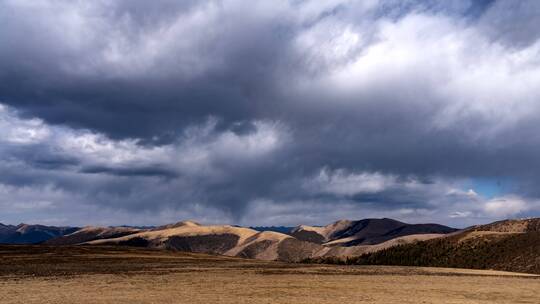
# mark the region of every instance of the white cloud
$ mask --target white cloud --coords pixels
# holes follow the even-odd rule
[[[256,160],[276,151],[290,140],[290,133],[282,123],[269,121],[253,121],[254,131],[247,134],[237,134],[230,130],[216,131],[217,119],[210,119],[205,123],[190,127],[173,143],[159,146],[141,145],[138,139],[132,139],[114,140],[102,134],[86,130],[76,130],[62,126],[49,126],[41,120],[36,118],[20,118],[17,113],[5,106],[0,104],[0,140],[11,144],[26,145],[41,145],[58,155],[78,159],[84,165],[118,168],[139,167],[155,165],[160,165],[182,171],[203,171],[220,162],[227,162]]]
[[[463,134],[465,140],[491,140],[524,122],[540,115],[538,104],[540,93],[533,88],[540,86],[540,41],[521,48],[511,48],[485,35],[481,28],[474,27],[460,19],[422,13],[410,13],[403,18],[395,20],[379,19],[370,24],[376,37],[360,47],[353,46],[361,43],[361,37],[365,35],[361,27],[351,27],[346,24],[339,27],[341,34],[332,33],[332,26],[319,25],[328,32],[320,34],[323,38],[315,41],[310,30],[299,35],[305,55],[312,56],[312,44],[321,45],[316,50],[321,53],[315,65],[332,62],[331,68],[314,79],[310,76],[295,88],[303,94],[330,96],[326,100],[336,106],[346,106],[361,111],[363,105],[382,102],[398,107],[404,105],[424,111],[431,111],[424,124],[426,129],[455,130],[457,124],[473,125]],[[326,51],[324,41],[336,48],[342,47],[341,37],[346,41],[346,54],[330,49]]]
[[[171,162],[167,163],[174,167],[180,172],[189,176],[206,178],[210,180],[215,178],[219,179],[228,178],[228,172],[222,171],[223,167],[229,167],[235,164],[257,163],[277,152],[291,141],[292,135],[285,125],[279,122],[267,121],[253,121],[254,130],[246,134],[238,134],[230,130],[225,130],[217,133],[215,130],[218,120],[211,118],[206,123],[189,127],[174,145],[168,158]]]
[[[304,58],[310,69],[316,72],[322,69],[326,69],[336,65],[341,65],[349,61],[363,44],[361,34],[349,25],[345,23],[346,24],[332,20],[317,23],[314,27],[300,33],[295,40],[295,47],[298,53],[303,54]]]
[[[473,212],[469,211],[456,211],[450,214],[451,219],[452,218],[467,218],[472,216],[473,214]]]
[[[397,177],[392,175],[385,175],[377,172],[373,172],[350,173],[343,169],[331,170],[327,168],[322,168],[318,175],[307,181],[303,184],[306,188],[312,191],[342,195],[352,195],[362,193],[376,193],[387,189],[397,184]]]
[[[64,153],[71,156],[80,158],[89,163],[105,165],[149,164],[155,162],[163,161],[167,159],[167,155],[171,153],[172,147],[168,146],[157,146],[147,147],[139,145],[137,140],[133,139],[119,140],[113,140],[102,134],[86,131],[76,131],[63,128],[57,128],[54,141],[47,143],[55,146]]]
[[[304,181],[304,187],[309,190],[318,193],[326,193],[347,196],[366,193],[379,193],[385,191],[400,191],[406,193],[412,193],[435,194],[440,197],[451,196],[474,196],[470,191],[466,192],[460,189],[456,183],[451,181],[438,178],[434,178],[431,182],[423,182],[414,176],[403,177],[393,174],[386,174],[378,172],[362,171],[352,171],[344,169],[338,169],[332,170],[326,167],[321,169],[317,175]]]
[[[51,131],[49,127],[44,124],[42,120],[36,118],[32,119],[22,119],[16,116],[14,112],[4,105],[0,104],[0,143],[3,142],[9,144],[18,144],[22,145],[39,143],[45,141],[50,135]]]
[[[289,140],[289,135],[283,124],[266,121],[255,121],[254,124],[256,131],[245,135],[239,135],[231,131],[226,131],[216,136],[213,141],[209,142],[206,148],[211,151],[224,158],[231,158],[260,157],[272,152],[279,148]]]
[[[515,215],[528,210],[530,207],[529,202],[519,196],[511,195],[500,197],[496,197],[492,199],[485,202],[484,208],[485,212],[491,215],[499,217],[515,216]]]

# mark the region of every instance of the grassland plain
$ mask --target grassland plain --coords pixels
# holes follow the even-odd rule
[[[290,264],[206,255],[121,247],[78,246],[0,246],[0,304],[23,303],[211,303],[536,303],[540,303],[540,278],[535,276],[505,272],[440,268],[397,267],[379,266],[349,266]]]

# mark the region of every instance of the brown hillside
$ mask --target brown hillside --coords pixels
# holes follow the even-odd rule
[[[529,219],[527,220],[509,220],[481,226],[477,226],[467,230],[444,237],[415,243],[395,246],[376,252],[365,254],[345,260],[341,259],[321,259],[317,262],[325,262],[359,264],[386,265],[425,266],[484,269],[492,269],[519,272],[540,273],[540,233],[537,224],[540,219]]]
[[[94,240],[112,238],[124,236],[136,233],[142,230],[133,228],[125,227],[100,227],[88,226],[76,231],[73,233],[46,241],[45,244],[50,245],[71,245],[78,244]]]

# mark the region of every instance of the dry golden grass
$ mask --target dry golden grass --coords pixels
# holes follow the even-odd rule
[[[413,303],[540,303],[540,281],[538,277],[491,271],[398,267],[342,266],[290,264],[201,255],[126,248],[81,247],[0,246],[0,304],[26,303],[191,303]]]
[[[89,242],[89,244],[99,244],[124,241],[135,238],[141,238],[149,240],[164,240],[169,237],[174,236],[189,236],[210,235],[231,234],[239,236],[239,243],[244,241],[250,237],[255,235],[260,232],[249,228],[224,225],[212,226],[202,226],[195,224],[192,222],[186,222],[188,224],[167,229],[159,230],[144,231],[134,234],[113,239],[97,240]]]

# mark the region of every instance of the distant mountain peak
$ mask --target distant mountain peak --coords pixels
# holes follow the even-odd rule
[[[291,235],[301,240],[324,244],[326,243],[334,245],[338,244],[342,246],[353,246],[363,244],[369,245],[381,243],[389,240],[393,238],[417,234],[443,234],[452,232],[456,230],[452,228],[440,225],[432,224],[408,224],[393,219],[385,218],[370,218],[359,220],[339,220],[323,227],[315,226],[300,225],[291,231]]]
[[[186,226],[191,227],[201,226],[202,225],[197,222],[192,220],[183,220],[185,221],[180,221],[175,223],[159,226],[151,230],[162,230],[166,229],[177,228]]]
[[[73,232],[79,229],[75,227],[61,227],[38,225],[33,225],[22,223],[16,226],[10,225],[5,225],[1,224],[0,228],[0,243],[19,244],[31,244],[40,243],[49,240],[49,239],[59,237]]]

